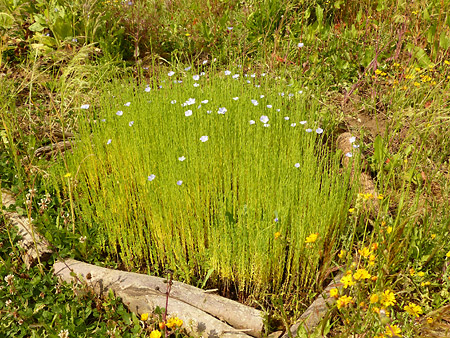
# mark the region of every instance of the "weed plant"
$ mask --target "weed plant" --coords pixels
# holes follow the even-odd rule
[[[235,288],[240,295],[253,295],[259,299],[266,291],[285,292],[315,286],[320,265],[337,246],[337,238],[347,228],[346,217],[357,185],[350,185],[349,173],[340,169],[339,156],[325,146],[325,140],[331,136],[316,114],[318,103],[313,98],[313,93],[296,83],[275,82],[261,74],[244,73],[236,71],[200,73],[184,70],[161,75],[158,82],[138,87],[129,82],[117,82],[104,90],[104,98],[98,107],[83,106],[87,111],[79,117],[79,137],[73,155],[65,155],[65,164],[56,175],[55,188],[62,184],[64,197],[70,189],[79,212],[74,230],[87,237],[90,227],[95,227],[95,234],[88,240],[123,262],[129,268],[145,268],[157,273],[168,267],[177,271],[182,279],[192,283],[203,278],[212,269],[214,282]]]

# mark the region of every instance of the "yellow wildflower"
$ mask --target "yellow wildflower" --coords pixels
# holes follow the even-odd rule
[[[370,254],[370,249],[367,247],[363,247],[362,249],[358,250],[358,252],[362,257],[367,258]]]
[[[355,208],[351,208],[347,211],[349,211],[349,213],[353,213],[355,210]]]
[[[431,236],[430,236],[432,240],[436,238],[436,234],[431,234]]]
[[[446,61],[445,59],[444,64],[449,65],[450,65],[450,63],[447,59]]]
[[[318,233],[313,233],[311,234],[306,238],[305,243],[314,243],[316,241],[318,237]]]
[[[391,325],[393,326],[387,325],[385,333],[388,337],[401,337],[401,329],[396,325]]]
[[[378,302],[379,300],[379,298],[377,294],[372,294],[370,297],[370,303],[373,304]]]
[[[338,309],[342,309],[340,308],[344,307],[353,302],[353,298],[345,295],[339,298],[336,303],[338,303],[337,304]]]
[[[426,320],[428,324],[432,324],[434,320],[433,319],[432,317],[427,317]]]
[[[421,285],[422,287],[427,286],[431,284],[428,280],[427,282],[422,282]]]
[[[422,308],[418,305],[410,302],[408,305],[404,306],[404,310],[409,314],[416,317],[420,317],[418,316],[423,313],[423,312]]]
[[[447,258],[450,258],[450,251],[448,251],[446,255]]]
[[[384,199],[384,195],[383,194],[379,194],[377,197],[377,199],[382,200]]]
[[[150,338],[160,338],[161,336],[161,332],[158,330],[153,330],[150,334]]]
[[[71,177],[71,173],[69,172],[65,174],[64,177],[66,178]]]
[[[389,290],[386,290],[382,293],[380,302],[383,306],[387,307],[391,305],[394,305],[396,302],[395,296],[393,292]]]
[[[359,269],[354,273],[353,277],[355,280],[370,279],[371,277],[367,270],[363,269]]]
[[[186,33],[185,36],[188,37],[191,35],[188,33]]]
[[[422,271],[420,271],[416,274],[420,277],[426,276],[424,275],[426,274]]]
[[[413,85],[417,87],[420,87],[420,83],[418,82],[414,82],[414,84]]]
[[[166,325],[168,328],[179,327],[183,324],[183,321],[177,317],[174,317],[169,319]]]
[[[378,69],[376,69],[375,71],[375,75],[376,74],[378,75],[382,73],[382,71]]]
[[[378,243],[373,243],[371,246],[371,250],[374,251],[376,251],[378,248]]]
[[[141,320],[143,321],[147,321],[149,317],[149,313],[144,313],[142,314],[141,315]]]
[[[412,276],[416,275],[414,274],[416,273],[414,268],[410,268],[409,271],[410,275]]]
[[[368,200],[373,198],[374,197],[373,194],[369,193],[365,193],[363,196],[364,200]]]
[[[355,284],[352,278],[352,277],[351,273],[350,275],[346,275],[343,277],[342,277],[340,281],[343,285],[344,289]]]
[[[347,253],[346,250],[342,249],[341,249],[339,254],[338,255],[338,256],[341,260],[346,254]],[[449,258],[450,256],[450,250],[448,254],[447,254]]]
[[[332,288],[329,293],[330,293],[330,297],[337,298],[339,293],[338,289],[336,288]]]
[[[386,231],[389,235],[391,233],[393,229],[392,226],[388,226],[386,230]]]
[[[277,233],[276,231],[274,235],[275,239],[277,239],[281,236],[281,232],[277,231]]]

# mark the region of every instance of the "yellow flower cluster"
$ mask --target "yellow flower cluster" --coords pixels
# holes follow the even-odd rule
[[[332,288],[329,293],[330,293],[330,297],[335,298],[337,298],[339,294],[339,290],[336,288]]]
[[[345,307],[351,303],[353,303],[353,298],[345,295],[343,296],[342,296],[336,301],[337,305],[337,308],[340,309],[344,307]]]
[[[161,336],[161,332],[158,330],[153,330],[150,334],[150,338],[160,338]]]
[[[404,310],[409,314],[415,317],[419,317],[423,312],[422,308],[418,305],[410,302],[408,305],[404,306]]]
[[[353,279],[357,281],[360,280],[366,279],[370,279],[371,277],[371,276],[366,269],[358,269],[353,275]]]
[[[183,323],[183,321],[177,317],[172,317],[171,319],[170,317],[166,324],[166,326],[170,329],[176,327],[181,327]]]
[[[391,337],[401,337],[401,329],[396,325],[387,325],[386,330],[385,332],[386,336]]]
[[[389,290],[385,290],[381,295],[380,302],[383,306],[387,307],[396,303],[396,299],[394,294],[393,292]]]
[[[343,284],[344,289],[348,288],[348,287],[353,285],[355,284],[353,280],[351,272],[349,273],[351,274],[347,274],[341,278],[340,282]]]
[[[313,233],[311,234],[307,237],[306,238],[305,243],[313,243],[318,239],[318,235],[320,234],[317,233]]]

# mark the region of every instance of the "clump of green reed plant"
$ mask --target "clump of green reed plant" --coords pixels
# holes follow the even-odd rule
[[[136,86],[128,82],[117,82],[104,90],[104,101],[96,107],[87,107],[79,120],[79,140],[73,154],[65,154],[65,166],[54,171],[55,185],[65,197],[71,187],[77,207],[76,231],[85,236],[93,226],[97,229],[91,239],[95,246],[120,260],[129,268],[145,268],[156,273],[167,268],[177,271],[181,279],[191,282],[201,279],[212,269],[210,281],[225,288],[236,287],[241,296],[253,294],[257,297],[268,291],[295,290],[318,283],[317,274],[322,257],[332,251],[346,222],[347,211],[356,187],[350,184],[350,174],[340,170],[339,158],[326,147],[323,139],[329,137],[326,127],[316,120],[317,101],[311,99],[311,94],[299,84],[276,83],[262,74],[244,73],[239,70],[196,74],[189,67],[182,71],[164,73],[147,86]],[[69,172],[72,180],[63,178]]]

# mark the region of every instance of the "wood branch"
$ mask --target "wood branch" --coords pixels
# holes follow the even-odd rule
[[[332,281],[308,308],[301,316],[297,323],[293,325],[290,329],[292,336],[296,337],[299,330],[304,329],[309,336],[316,328],[325,316],[327,312],[331,309],[335,302],[335,298],[329,297],[329,291],[334,288],[342,289],[342,283],[340,283],[340,279],[343,277],[343,273],[341,271]],[[289,338],[289,334],[285,333],[281,338]]]
[[[45,155],[47,158],[52,156],[59,152],[63,152],[72,148],[73,144],[73,141],[62,141],[57,143],[46,146],[41,147],[37,149],[34,153],[35,157],[41,157]]]
[[[214,337],[249,337],[246,333],[255,337],[261,337],[263,326],[263,317],[261,312],[257,310],[239,303],[180,282],[174,281],[171,289],[168,308],[169,313],[177,316],[184,321],[184,328],[193,333],[207,334]],[[165,293],[167,285],[163,278],[129,272],[117,271],[77,261],[69,258],[64,262],[56,262],[54,266],[55,274],[63,280],[68,282],[72,281],[71,270],[78,276],[85,280],[89,273],[88,285],[92,286],[96,293],[104,296],[111,288],[116,295],[122,298],[125,305],[132,311],[140,314],[153,311],[158,306],[164,309],[166,297]]]
[[[44,261],[48,260],[52,253],[50,245],[45,238],[35,231],[34,232],[33,226],[29,221],[28,217],[21,216],[14,212],[9,212],[2,210],[3,215],[8,218],[11,224],[17,228],[18,234],[21,238],[18,243],[20,247],[21,247],[25,250],[23,258],[28,269],[40,260]],[[4,191],[1,192],[2,199],[2,204],[7,208],[15,203],[15,199],[12,195]]]
[[[55,143],[55,142],[64,141],[74,137],[74,133],[67,131],[63,131],[60,127],[56,126],[52,127],[48,126],[46,127],[42,127],[38,128],[37,133],[40,137],[48,137],[51,141]]]

